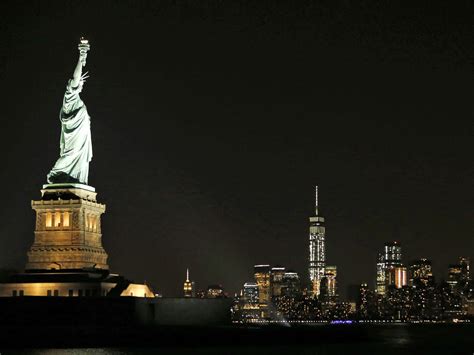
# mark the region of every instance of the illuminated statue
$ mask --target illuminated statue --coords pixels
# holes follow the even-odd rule
[[[88,181],[89,163],[92,158],[92,148],[90,124],[90,117],[84,104],[79,95],[82,90],[87,73],[83,74],[82,69],[86,63],[87,53],[90,48],[88,41],[82,38],[78,46],[79,52],[79,59],[73,74],[73,78],[69,80],[66,89],[60,114],[61,127],[60,148],[60,156],[52,169],[47,176],[48,183],[81,183],[87,185]]]

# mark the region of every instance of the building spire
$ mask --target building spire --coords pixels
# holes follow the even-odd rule
[[[315,189],[315,214],[317,217],[319,213],[318,208],[318,187],[316,184]]]
[[[187,268],[186,277],[186,282],[189,282],[189,268]]]

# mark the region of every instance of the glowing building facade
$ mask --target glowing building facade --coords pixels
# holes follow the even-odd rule
[[[326,266],[325,271],[325,277],[327,285],[327,295],[328,299],[333,300],[337,299],[338,294],[337,293],[337,267],[335,266]]]
[[[254,265],[254,273],[255,281],[258,287],[259,301],[260,304],[268,305],[271,299],[271,270],[270,265]]]
[[[222,286],[223,285],[209,285],[206,292],[206,298],[223,298],[227,297]]]
[[[377,259],[377,264],[376,285],[376,293],[380,295],[385,295],[386,291],[386,275],[385,271],[386,271],[384,255],[383,253],[379,253]]]
[[[320,286],[321,280],[324,276],[325,272],[325,232],[324,217],[319,215],[318,200],[318,188],[316,185],[315,192],[315,216],[309,218],[310,223],[309,240],[309,274],[313,296],[319,296],[320,292]]]
[[[402,255],[401,244],[397,241],[393,241],[385,244],[384,249],[385,278],[386,282],[385,281],[386,286],[395,286],[395,268],[402,266]]]
[[[256,283],[252,282],[248,282],[244,284],[242,295],[245,302],[250,303],[258,303],[259,299],[258,285]]]
[[[281,294],[287,296],[291,297],[295,297],[299,295],[301,293],[300,280],[299,276],[296,272],[290,271],[288,271],[283,275]]]
[[[470,278],[470,259],[466,257],[460,257],[459,260],[459,265],[461,269],[461,281],[468,281]]]
[[[272,297],[277,297],[281,296],[281,290],[283,282],[283,278],[285,274],[285,268],[283,267],[273,267],[271,270],[271,281]]]
[[[186,279],[183,286],[184,297],[190,298],[192,297],[196,297],[195,292],[195,286],[194,282],[190,281],[189,276],[189,269],[187,269],[186,278]]]
[[[458,264],[450,264],[448,268],[448,277],[447,282],[450,286],[453,291],[460,286],[464,285],[465,283],[469,281],[469,275],[470,263],[469,258],[461,257],[460,256]]]
[[[407,268],[403,266],[398,266],[391,269],[391,271],[393,279],[393,285],[397,288],[403,288],[401,287],[407,286]]]
[[[413,261],[409,268],[409,286],[415,286],[419,285],[422,286],[427,286],[433,282],[432,264],[430,260],[424,258]]]

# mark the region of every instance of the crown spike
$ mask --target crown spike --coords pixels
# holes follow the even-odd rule
[[[316,184],[315,189],[315,208],[316,216],[317,216],[319,211],[318,210],[318,187]]]

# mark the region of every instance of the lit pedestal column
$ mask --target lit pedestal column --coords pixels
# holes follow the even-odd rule
[[[95,188],[80,184],[51,184],[43,186],[41,200],[32,201],[32,207],[36,212],[35,240],[28,253],[28,262],[25,270],[52,270],[101,269],[108,270],[107,255],[102,245],[102,239],[100,218],[105,211],[105,205],[97,202]]]

